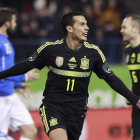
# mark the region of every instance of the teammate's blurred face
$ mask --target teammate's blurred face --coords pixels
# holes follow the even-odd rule
[[[133,21],[132,21],[131,17],[127,17],[129,18],[125,18],[122,23],[121,27],[121,31],[120,32],[122,33],[123,37],[123,41],[130,41],[135,38],[137,34],[136,28],[137,27],[133,25]]]
[[[17,25],[16,20],[16,15],[12,15],[12,18],[10,23],[9,30],[14,31]]]
[[[89,28],[87,25],[87,22],[84,16],[74,16],[73,18],[75,22],[74,21],[74,25],[73,25],[71,30],[72,36],[74,39],[77,39],[81,41],[86,41],[87,40],[87,36]]]

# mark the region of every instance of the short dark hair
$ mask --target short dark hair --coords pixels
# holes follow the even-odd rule
[[[140,28],[140,16],[136,14],[130,14],[125,17],[126,18],[130,18],[128,17],[132,18],[132,20],[138,23]]]
[[[80,12],[76,11],[72,11],[74,12],[70,12],[62,16],[61,22],[61,26],[63,31],[65,35],[67,35],[67,31],[66,27],[69,26],[73,26],[74,22],[74,21],[73,17],[76,16],[84,16],[84,14]]]
[[[14,9],[5,7],[1,7],[0,10],[0,27],[7,21],[9,21],[10,22],[12,18],[12,17],[13,14],[17,15],[17,11]]]

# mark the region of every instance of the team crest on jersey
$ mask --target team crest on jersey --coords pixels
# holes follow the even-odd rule
[[[80,68],[84,70],[89,69],[89,60],[88,57],[87,59],[85,55],[84,58],[81,59],[81,63]]]
[[[134,52],[131,56],[131,60],[130,58],[132,64],[133,62],[134,64],[136,56]]]
[[[137,56],[137,62],[140,63],[140,53],[138,53]]]
[[[130,62],[129,61],[129,57],[131,56],[127,55],[126,58],[126,63]]]
[[[50,126],[53,126],[58,124],[57,119],[58,118],[53,118],[49,120],[50,124]]]
[[[58,67],[61,67],[63,65],[64,59],[63,57],[58,56],[57,55],[56,60],[55,62]]]

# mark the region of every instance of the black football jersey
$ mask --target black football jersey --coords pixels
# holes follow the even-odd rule
[[[61,40],[57,40],[56,42],[46,42],[46,44],[41,46],[42,47],[38,48],[36,52],[26,60],[29,66],[33,68],[36,68],[41,69],[45,66],[49,67],[49,71],[47,75],[47,79],[45,89],[43,94],[44,98],[43,102],[45,105],[50,104],[62,104],[66,106],[70,106],[74,107],[78,105],[80,110],[86,104],[86,100],[88,97],[88,88],[90,77],[92,73],[92,71],[96,73],[98,77],[104,79],[112,75],[113,75],[113,73],[109,67],[106,61],[106,59],[101,50],[95,45],[87,43],[89,42],[84,42],[80,49],[74,50],[72,50],[67,46],[65,38]],[[92,85],[95,86],[97,85]]]
[[[140,45],[134,48],[132,48],[130,44],[126,46],[125,53],[127,66],[130,72],[130,73],[132,80],[132,89],[135,94],[139,96],[140,96]]]

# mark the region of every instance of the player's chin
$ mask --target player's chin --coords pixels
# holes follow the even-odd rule
[[[87,41],[87,37],[82,37],[81,40],[83,41]]]
[[[123,41],[129,41],[129,39],[125,37],[123,37]]]

